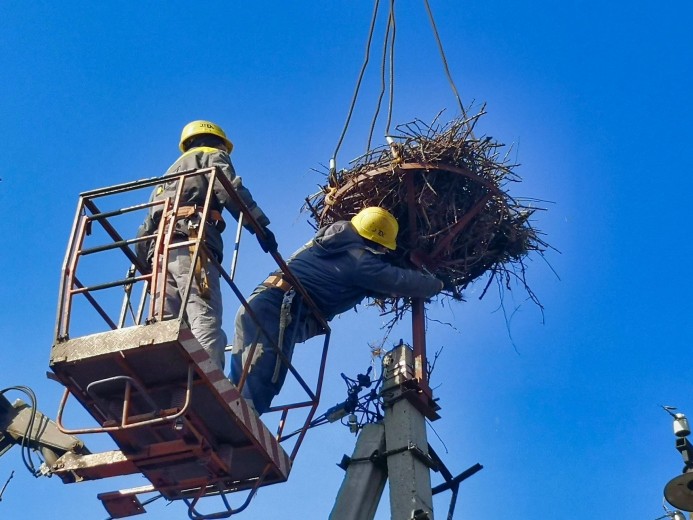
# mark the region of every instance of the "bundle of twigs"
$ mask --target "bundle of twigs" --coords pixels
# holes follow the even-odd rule
[[[437,123],[438,117],[430,126],[418,120],[397,127],[393,141],[388,145],[371,150],[353,163],[351,169],[328,173],[326,183],[319,192],[306,199],[306,205],[317,228],[350,218],[364,207],[379,206],[389,210],[398,220],[400,227],[394,260],[397,264],[424,269],[448,281],[446,295],[461,299],[462,291],[473,281],[486,274],[490,276],[480,296],[485,294],[492,280],[500,281],[502,287],[510,288],[511,279],[518,279],[534,302],[540,303],[526,284],[524,258],[532,251],[543,253],[548,246],[528,221],[536,209],[529,202],[513,198],[505,191],[508,183],[521,181],[508,159],[509,151],[501,155],[504,146],[489,137],[474,138],[474,125],[484,113],[483,108],[476,116],[458,119],[446,124]],[[394,314],[394,321],[400,318],[408,306],[407,302],[396,298],[377,302],[384,312]]]

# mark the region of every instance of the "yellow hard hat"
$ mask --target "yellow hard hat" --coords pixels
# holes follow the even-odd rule
[[[220,137],[225,143],[228,149],[227,151],[231,153],[233,146],[232,142],[227,137],[222,128],[212,122],[203,120],[198,120],[188,123],[182,130],[179,147],[182,152],[186,152],[185,142],[196,135],[209,134]]]
[[[396,250],[396,239],[399,229],[398,222],[392,214],[383,208],[377,207],[367,207],[358,212],[350,221],[360,236],[377,243],[389,249]]]

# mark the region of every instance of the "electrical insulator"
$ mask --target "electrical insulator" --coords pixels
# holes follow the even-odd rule
[[[350,414],[348,418],[348,422],[349,428],[351,433],[357,433],[359,428],[357,421],[357,418],[355,414]]]
[[[689,424],[687,419],[684,414],[680,413],[676,413],[674,416],[674,420],[673,425],[674,432],[677,437],[686,437],[691,433]]]

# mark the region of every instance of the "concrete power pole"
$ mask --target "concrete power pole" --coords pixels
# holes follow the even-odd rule
[[[333,520],[373,520],[387,478],[389,478],[391,518],[395,520],[433,520],[432,494],[430,468],[435,464],[429,455],[426,431],[426,417],[437,417],[435,404],[423,396],[415,375],[415,364],[413,351],[409,346],[401,344],[387,354],[383,360],[384,380],[381,392],[384,403],[384,420],[380,423],[368,424],[362,429],[332,512],[329,518]]]

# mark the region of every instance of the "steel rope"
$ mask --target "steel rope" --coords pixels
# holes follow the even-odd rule
[[[391,0],[390,5],[390,18],[388,23],[391,22],[392,28],[390,46],[390,66],[389,77],[390,81],[389,88],[389,97],[388,114],[385,134],[389,136],[392,117],[392,113],[394,104],[394,80],[395,48],[396,25],[395,12],[395,0]]]
[[[395,47],[396,33],[395,0],[390,0],[390,8],[384,41],[381,68],[381,89],[371,123],[368,136],[366,154],[370,151],[373,135],[382,104],[382,100],[384,96],[387,55],[389,49],[389,92],[387,118],[385,136],[389,136],[394,104],[395,76]],[[370,59],[370,53],[380,0],[376,0],[375,3],[367,40],[365,56],[358,78],[345,123],[333,155],[330,166],[330,178],[336,173],[336,158],[344,139],[353,114],[363,78]],[[433,15],[429,0],[424,0],[426,10],[431,25],[447,79],[456,99],[463,118],[467,120],[467,115],[457,88],[450,72],[449,66],[438,30]]]
[[[428,0],[424,0],[424,2],[434,34],[444,67],[445,73],[459,105],[463,117],[467,120],[467,116],[457,89],[450,73],[448,64],[439,34],[435,23],[430,5]]]
[[[387,55],[389,36],[391,29],[391,20],[389,16],[388,18],[382,52],[381,71],[381,89],[379,94],[375,112],[371,124],[367,143],[366,154],[371,148],[372,140],[380,110],[386,87],[386,73]]]
[[[366,48],[364,62],[361,68],[348,113],[346,121],[333,155],[332,160],[331,169],[336,166],[336,160],[338,152],[341,146],[350,122],[358,95],[363,77],[369,61],[370,51],[379,5],[379,0],[376,0],[375,2]],[[329,174],[333,174],[332,170]]]

